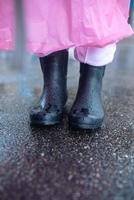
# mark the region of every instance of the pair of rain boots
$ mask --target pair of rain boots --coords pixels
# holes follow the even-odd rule
[[[67,79],[68,57],[68,50],[63,50],[51,54],[45,57],[40,58],[40,62],[43,75],[44,85],[42,94],[39,102],[37,106],[33,108],[30,114],[31,124],[34,125],[43,125],[45,126],[50,125],[54,125],[60,123],[62,119],[67,99]],[[79,85],[77,93],[76,98],[69,114],[68,118],[70,127],[78,129],[95,129],[101,127],[104,117],[104,112],[102,104],[101,97],[102,82],[105,70],[105,66],[99,67],[91,66],[87,64],[80,63],[80,74]]]

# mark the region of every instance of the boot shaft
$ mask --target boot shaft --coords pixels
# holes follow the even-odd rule
[[[59,51],[51,54],[45,57],[40,58],[41,67],[43,75],[43,79],[44,83],[43,90],[41,97],[41,101],[44,102],[44,98],[46,102],[51,102],[53,103],[58,101],[58,104],[62,105],[63,104],[64,104],[67,98],[67,77],[68,59],[68,51],[66,50],[62,50],[64,51]]]
[[[42,69],[44,81],[57,81],[55,80],[59,81],[64,79],[64,81],[67,77],[68,56],[68,52],[67,50],[63,50],[61,51],[55,52],[47,56],[43,57],[40,58],[41,69]]]
[[[99,67],[92,66],[87,64],[81,63],[80,66],[80,76],[79,87],[82,87],[83,90],[87,88],[88,91],[89,88],[88,87],[92,88],[96,88],[99,91],[101,91],[103,78],[104,76],[105,70],[105,66]]]
[[[102,66],[98,67],[82,63],[80,63],[80,76],[82,76],[88,79],[88,77],[93,78],[94,78],[94,77],[98,79],[102,79],[104,75],[105,71],[105,66]]]

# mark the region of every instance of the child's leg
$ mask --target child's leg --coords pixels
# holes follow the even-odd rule
[[[109,45],[108,45],[102,48],[92,47],[80,47],[75,50],[75,58],[81,62],[82,63],[83,63],[95,66],[101,66],[106,65],[112,62],[113,60],[116,49],[116,44],[111,44]]]
[[[112,45],[105,46],[104,48],[91,48],[83,47],[77,48],[75,54],[76,58],[80,61],[80,75],[79,86],[76,98],[71,110],[69,117],[69,123],[72,127],[77,128],[90,129],[99,128],[102,124],[104,117],[104,113],[101,98],[102,81],[104,74],[105,70],[105,66],[113,60],[116,48],[116,44],[112,44]]]
[[[40,100],[39,105],[32,109],[30,116],[31,120],[31,123],[36,125],[53,125],[58,123],[61,121],[65,104],[67,99],[67,80],[66,82],[67,76],[67,70],[68,56],[68,52],[67,50],[63,50],[51,54],[47,56],[43,57],[40,58],[41,67],[43,75],[44,85],[42,94]]]

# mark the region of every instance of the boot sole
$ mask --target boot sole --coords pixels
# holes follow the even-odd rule
[[[32,126],[53,126],[58,124],[63,120],[58,120],[56,121],[31,121],[30,124]]]
[[[83,124],[85,123],[82,124],[78,123],[80,124],[77,123],[69,122],[69,127],[73,128],[74,129],[89,129],[90,130],[97,129],[101,128],[103,122],[102,122],[95,124]]]

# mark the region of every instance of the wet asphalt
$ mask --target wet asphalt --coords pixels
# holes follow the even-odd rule
[[[107,67],[103,86],[103,100],[106,114],[104,123],[102,129],[94,131],[75,131],[69,129],[67,121],[67,115],[65,115],[62,123],[54,127],[45,128],[41,127],[30,127],[29,116],[30,107],[37,101],[41,91],[42,85],[42,78],[38,60],[37,58],[29,55],[26,58],[25,67],[21,68],[15,64],[14,54],[10,52],[6,53],[0,52],[0,200],[109,200],[134,200],[134,37],[118,44],[116,56],[114,62]],[[79,64],[71,58],[69,63],[68,84],[69,97],[67,106],[67,110],[69,110],[74,99],[77,88],[79,75]]]

